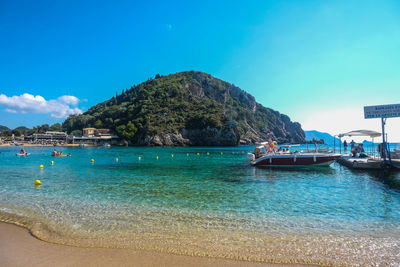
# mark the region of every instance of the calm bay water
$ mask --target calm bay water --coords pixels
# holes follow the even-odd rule
[[[2,147],[0,157],[0,220],[16,223],[28,227],[35,236],[47,241],[72,245],[98,247],[125,247],[183,254],[259,261],[312,263],[325,265],[400,266],[400,175],[396,173],[385,177],[380,172],[368,172],[352,171],[335,163],[327,168],[299,170],[274,170],[251,167],[246,164],[246,152],[254,147],[210,148],[84,148],[59,148],[64,154],[71,153],[72,157],[54,158],[50,156],[52,148],[27,148],[31,155],[27,157],[15,157],[19,149]],[[33,183],[37,178],[42,181],[41,187],[35,187]]]

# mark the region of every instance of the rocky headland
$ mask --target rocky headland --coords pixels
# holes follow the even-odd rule
[[[156,75],[155,79],[150,79],[138,85],[133,86],[108,100],[92,107],[83,114],[70,116],[63,124],[63,129],[69,132],[87,127],[110,128],[129,145],[158,146],[229,146],[241,144],[251,144],[268,140],[273,140],[283,143],[300,143],[305,141],[305,135],[299,123],[291,121],[289,117],[276,111],[258,104],[254,97],[236,86],[216,78],[206,73],[194,71],[188,71],[164,76]]]

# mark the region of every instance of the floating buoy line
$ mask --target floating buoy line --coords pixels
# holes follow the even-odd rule
[[[38,189],[42,183],[41,182],[39,179],[35,179],[37,180],[34,180],[34,184]],[[232,155],[239,154],[243,154],[246,152],[244,151],[235,151],[237,152],[236,154],[234,150],[233,152],[232,150]],[[40,163],[39,168],[42,170],[44,167],[44,165]],[[117,156],[115,159],[115,162],[119,162],[119,158]],[[91,157],[90,161],[93,165],[94,162],[94,159],[92,158]],[[142,156],[138,156],[138,160],[140,161],[142,160]],[[54,161],[50,161],[50,165],[54,166]],[[200,152],[196,152],[196,155],[199,156],[202,154]],[[210,152],[207,152],[203,154],[206,154],[208,157],[210,154]],[[172,160],[174,158],[174,154],[170,154]],[[157,154],[156,156],[156,160],[159,160],[159,156]],[[186,153],[186,156],[189,157],[190,155],[190,153]],[[221,155],[225,154],[221,151],[220,154]]]

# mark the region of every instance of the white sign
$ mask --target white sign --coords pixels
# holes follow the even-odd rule
[[[391,105],[387,105],[369,106],[365,106],[364,109],[364,115],[365,119],[378,118],[400,117],[400,104],[395,104]]]

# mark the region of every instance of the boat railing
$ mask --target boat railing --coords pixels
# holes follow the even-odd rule
[[[336,135],[334,135],[334,144],[333,149],[335,153],[337,149],[336,144],[337,146],[337,142],[339,146],[338,152],[342,155],[342,148],[343,144],[342,139],[344,137],[350,137],[348,138],[357,137],[368,137],[372,139],[372,142],[366,142],[358,143],[363,145],[364,152],[361,152],[371,158],[376,159],[381,158],[381,154],[378,150],[378,145],[375,144],[374,139],[375,138],[381,136],[381,134],[377,132],[368,130],[355,130],[357,131],[353,131]],[[343,147],[343,150],[344,154],[352,155],[350,144],[350,142],[347,142],[348,146],[349,146],[345,152]],[[357,142],[356,145],[358,145]]]

